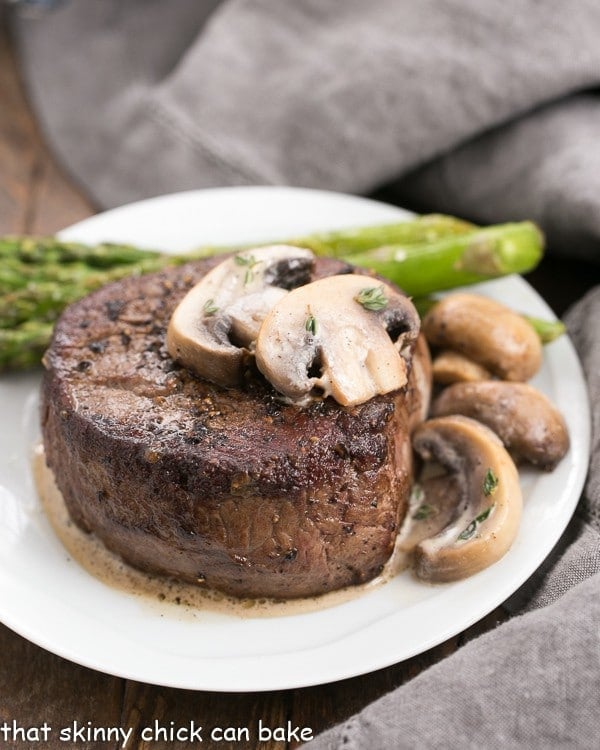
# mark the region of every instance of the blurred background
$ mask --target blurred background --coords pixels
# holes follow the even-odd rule
[[[548,252],[540,267],[527,277],[559,314],[600,279],[597,129],[600,117],[595,91],[600,63],[592,41],[598,12],[586,2],[558,30],[550,15],[557,3],[528,3],[517,25],[511,1],[492,14],[473,1],[373,4],[305,1],[287,6],[270,2],[118,2],[33,0],[0,3],[0,228],[1,232],[51,233],[95,211],[153,195],[190,188],[240,184],[290,184],[360,193],[421,212],[449,212],[482,224],[533,218],[548,237]]]

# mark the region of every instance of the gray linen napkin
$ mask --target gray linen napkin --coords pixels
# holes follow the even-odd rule
[[[599,735],[598,716],[600,709],[600,326],[600,287],[596,287],[568,313],[567,322],[587,377],[593,409],[591,465],[584,493],[569,528],[541,569],[509,600],[508,607],[514,610],[525,607],[527,611],[462,647],[459,651],[372,704],[353,717],[316,738],[308,747],[312,750],[388,750],[392,748],[469,748],[490,750],[512,748],[543,749],[596,747]]]
[[[597,199],[600,187],[600,100],[594,90],[600,83],[600,4],[595,0],[428,0],[225,0],[127,0],[70,0],[38,18],[15,18],[27,81],[46,134],[64,163],[101,206],[107,207],[174,190],[251,183],[288,184],[368,193],[384,183],[398,181],[400,194],[419,201],[424,209],[445,210],[486,222],[528,217],[538,220],[548,233],[552,249],[572,256],[599,257],[600,215]]]

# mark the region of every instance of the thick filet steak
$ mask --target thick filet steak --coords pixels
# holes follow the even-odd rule
[[[422,407],[414,376],[405,389],[347,409],[328,399],[303,410],[284,404],[258,373],[250,371],[244,387],[228,390],[200,380],[175,363],[165,349],[165,333],[171,313],[183,296],[217,261],[212,259],[109,285],[68,308],[59,321],[45,361],[41,417],[47,459],[72,518],[82,529],[95,533],[109,549],[137,568],[208,586],[239,597],[293,598],[318,594],[375,578],[388,559],[407,506],[411,472],[409,426]],[[336,261],[317,260],[316,275],[352,271]]]

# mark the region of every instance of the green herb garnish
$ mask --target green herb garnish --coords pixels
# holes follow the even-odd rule
[[[459,535],[457,539],[460,541],[468,540],[473,536],[477,527],[477,523],[474,519]]]
[[[383,286],[367,288],[360,291],[354,299],[366,309],[372,311],[378,311],[383,309],[388,305],[388,300],[385,295]]]
[[[247,266],[251,267],[255,265],[258,261],[251,255],[247,256],[239,255],[235,255],[234,260],[235,264],[241,266]]]
[[[245,256],[241,255],[235,255],[234,260],[235,264],[241,266],[246,266],[246,271],[244,277],[244,285],[250,284],[254,278],[254,274],[253,269],[259,262],[254,256],[250,255]]]
[[[496,490],[498,486],[499,482],[498,476],[497,478],[490,467],[488,469],[484,479],[483,486],[483,491],[485,496],[488,497],[492,495]]]
[[[419,506],[415,512],[412,517],[415,520],[425,520],[435,513],[436,511],[434,507],[428,504],[424,503]]]
[[[311,314],[308,315],[305,325],[305,330],[312,335],[316,335],[317,327],[317,322],[315,317]]]
[[[489,516],[494,506],[494,504],[492,504],[474,519],[477,523],[481,523],[486,520]]]
[[[492,504],[486,509],[472,520],[469,524],[457,538],[458,541],[464,541],[470,539],[474,535],[479,524],[483,523],[489,516],[495,504]]]
[[[220,309],[215,305],[213,297],[204,302],[203,308],[205,315],[209,316],[214,314]]]

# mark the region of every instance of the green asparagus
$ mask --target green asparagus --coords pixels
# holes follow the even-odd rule
[[[44,322],[55,321],[66,306],[101,286],[125,277],[158,271],[167,266],[180,264],[185,261],[177,256],[154,254],[155,256],[144,258],[137,263],[123,264],[101,270],[93,267],[86,272],[78,267],[69,275],[69,266],[58,267],[52,264],[39,271],[37,279],[29,280],[23,287],[9,290],[5,289],[0,293],[0,329],[10,327],[31,320],[39,320]]]
[[[6,329],[0,329],[0,371],[29,369],[39,364],[52,335],[53,323],[44,323],[35,319],[14,328]]]
[[[546,344],[550,343],[558,338],[566,332],[566,326],[559,320],[548,320],[530,316],[528,315],[522,315],[532,326],[538,335],[542,343]]]
[[[0,259],[3,264],[9,259],[16,259],[27,264],[39,264],[46,265],[56,263],[68,263],[80,261],[93,268],[111,268],[116,265],[136,263],[144,259],[156,257],[157,251],[142,249],[133,246],[114,243],[103,243],[92,246],[79,243],[63,241],[53,237],[31,237],[7,236],[0,239]]]
[[[492,226],[464,234],[439,239],[430,243],[413,245],[389,245],[352,256],[352,262],[356,265],[368,268],[395,282],[410,296],[421,296],[456,287],[470,284],[513,273],[522,273],[532,270],[541,259],[543,252],[543,238],[538,228],[530,221]]]
[[[408,221],[320,232],[280,241],[286,244],[311,249],[317,256],[325,256],[343,258],[384,246],[391,245],[412,245],[432,242],[439,239],[464,234],[477,228],[474,224],[451,216],[436,214],[430,214],[416,217]],[[195,253],[197,257],[207,257],[256,246],[245,244],[234,248],[230,245],[226,246],[205,246],[198,249]]]
[[[511,273],[525,272],[534,267],[542,256],[543,241],[539,230],[531,223],[509,224],[480,229],[453,217],[432,215],[419,217],[407,222],[320,233],[286,241],[299,246],[308,246],[318,255],[335,256],[380,273],[398,284],[410,295],[426,295],[436,291]],[[51,238],[30,238],[0,237],[0,370],[30,366],[38,362],[50,338],[53,323],[65,306],[108,282],[130,275],[155,271],[169,265],[176,265],[212,254],[229,251],[233,248],[203,248],[181,255],[167,255],[156,251],[111,243],[90,246]]]

